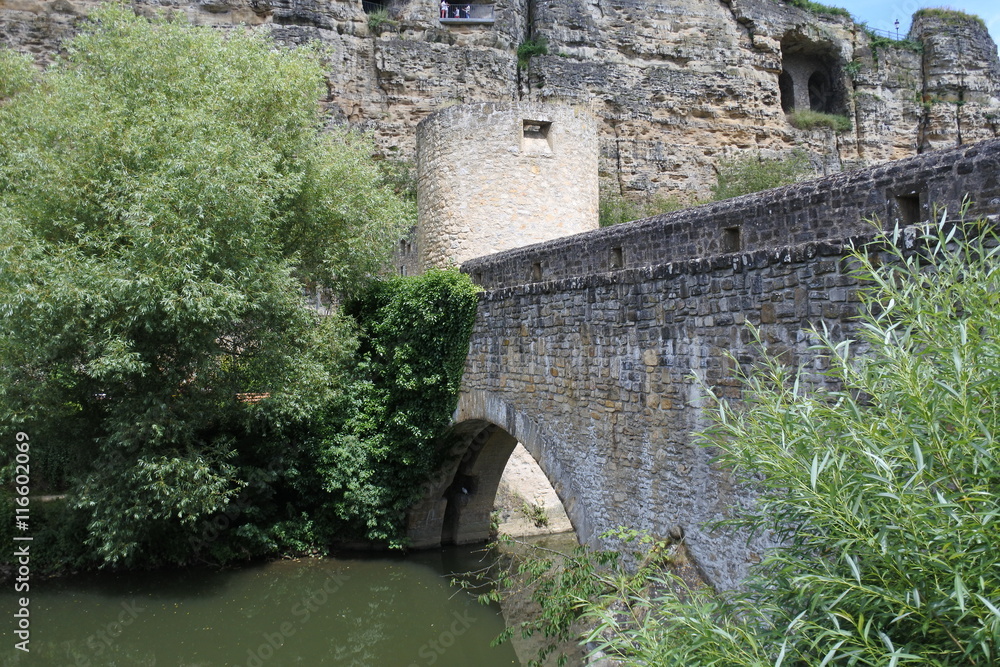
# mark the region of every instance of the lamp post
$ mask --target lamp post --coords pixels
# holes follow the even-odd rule
[[[894,23],[896,31],[896,39],[898,42],[899,38],[899,21],[897,18]]]

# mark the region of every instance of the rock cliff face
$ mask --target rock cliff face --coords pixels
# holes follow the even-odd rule
[[[383,6],[356,0],[136,0],[137,10],[170,9],[184,13],[193,22],[228,28],[242,23],[269,31],[278,42],[291,45],[319,39],[329,48],[329,107],[333,118],[371,130],[386,156],[413,160],[417,123],[435,110],[458,103],[517,100],[567,103],[584,107],[599,119],[602,182],[630,196],[674,195],[691,200],[707,196],[719,159],[749,149],[774,157],[801,145],[807,149],[819,174],[910,156],[919,152],[1000,136],[1000,63],[995,45],[981,23],[948,13],[916,16],[905,44],[874,39],[846,17],[813,14],[770,0],[498,0],[492,7],[493,23],[441,22],[438,0],[387,0],[390,20],[380,22],[364,11]],[[47,62],[95,3],[88,0],[0,0],[0,41]],[[853,129],[839,132],[826,128],[796,129],[785,112],[805,107],[849,116]],[[545,38],[549,50],[519,67],[516,47],[529,38]]]

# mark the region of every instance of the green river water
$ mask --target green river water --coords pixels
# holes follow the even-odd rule
[[[479,605],[473,595],[449,585],[448,574],[482,568],[483,547],[456,547],[393,558],[367,556],[279,561],[225,571],[191,570],[145,573],[85,575],[30,583],[31,634],[28,655],[14,649],[14,613],[16,602],[12,584],[0,593],[5,608],[0,664],[33,666],[210,667],[342,666],[347,667],[495,667],[520,665],[510,644],[491,649],[490,641],[505,628],[500,607]]]

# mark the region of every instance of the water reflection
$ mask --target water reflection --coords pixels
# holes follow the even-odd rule
[[[526,620],[538,617],[542,611],[539,605],[532,599],[533,587],[527,585],[527,577],[515,574],[517,566],[525,556],[559,560],[556,553],[571,554],[579,545],[575,533],[567,532],[519,538],[513,543],[497,545],[513,578],[512,586],[503,592],[502,610],[508,625],[516,625]],[[510,641],[521,663],[526,665],[531,661],[536,660],[541,649],[552,646],[556,649],[543,663],[543,667],[557,667],[560,655],[566,655],[569,665],[584,665],[587,650],[576,642],[557,642],[543,636],[535,635],[523,638],[519,631],[513,634]],[[585,634],[586,627],[578,623],[575,627],[579,634]],[[534,547],[541,547],[543,551],[535,551]]]
[[[441,667],[495,667],[520,664],[510,646],[491,648],[488,643],[504,628],[499,608],[480,605],[471,594],[449,586],[448,573],[479,568],[477,549],[453,548],[398,558],[348,558],[276,562],[229,571],[184,570],[170,572],[90,575],[46,582],[32,582],[31,598],[32,630],[29,655],[13,650],[12,624],[0,629],[4,642],[0,653],[4,665],[141,666],[182,666],[187,667],[312,665],[411,667],[430,665]],[[14,608],[14,594],[9,589],[0,594],[7,609]]]

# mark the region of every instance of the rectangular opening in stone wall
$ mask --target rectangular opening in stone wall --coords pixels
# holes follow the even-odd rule
[[[522,131],[521,148],[522,152],[529,153],[552,153],[551,133],[552,123],[547,121],[523,120]]]
[[[611,269],[619,269],[624,267],[624,256],[622,247],[614,247],[611,249],[610,266]]]
[[[406,266],[402,264],[399,268],[399,275],[401,276],[405,276],[407,275]]]
[[[495,15],[495,7],[493,2],[467,3],[452,1],[441,5],[440,20],[441,24],[481,24],[486,25],[494,23]]]
[[[483,279],[483,275],[481,271],[475,271],[473,275],[473,280],[476,284],[481,285]]]
[[[531,270],[531,277],[533,281],[537,282],[541,281],[542,277],[542,268],[540,262],[533,262]]]
[[[910,193],[895,195],[896,213],[896,220],[900,226],[912,225],[923,220],[925,216],[922,213],[921,198],[919,193]]]
[[[741,232],[739,226],[732,226],[723,229],[722,248],[722,253],[733,253],[738,252],[742,249]]]

